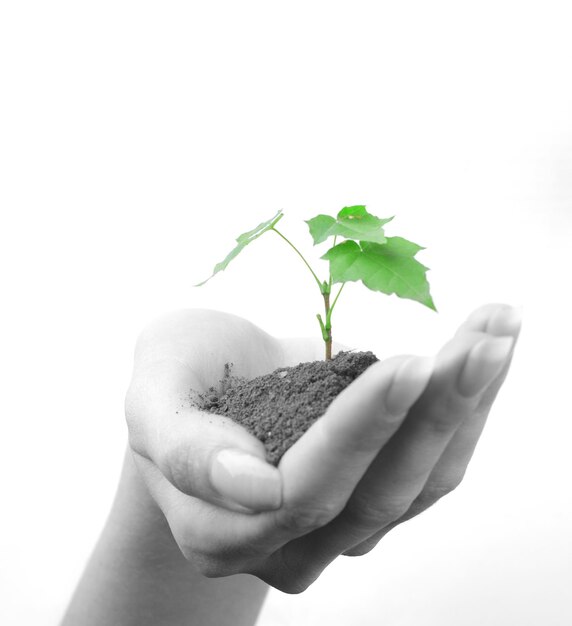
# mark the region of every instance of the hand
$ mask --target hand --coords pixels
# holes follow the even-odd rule
[[[400,356],[374,364],[339,396],[328,410],[284,456],[277,469],[265,463],[264,445],[229,419],[199,411],[189,400],[189,391],[202,392],[220,381],[226,362],[234,363],[234,374],[250,378],[283,366],[321,357],[321,342],[276,340],[241,318],[210,311],[184,311],[168,315],[145,329],[137,344],[133,378],[126,400],[129,439],[136,463],[156,503],[160,507],[183,554],[206,576],[214,577],[243,572],[253,574],[275,587],[290,594],[305,590],[339,554],[358,555],[369,551],[387,530],[423,510],[458,484],[470,459],[491,406],[505,376],[520,323],[512,307],[491,304],[476,311],[433,361]]]

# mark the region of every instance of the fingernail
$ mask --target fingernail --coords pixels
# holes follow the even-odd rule
[[[391,415],[400,415],[406,412],[419,397],[427,385],[434,367],[435,357],[417,357],[413,356],[406,360],[400,367],[396,373],[391,383],[385,399],[385,407]]]
[[[500,372],[515,342],[513,337],[494,337],[496,338],[485,339],[476,344],[471,350],[466,360],[458,380],[457,389],[461,395],[468,398],[475,396],[485,389],[488,385]]]
[[[518,307],[509,307],[503,308],[496,312],[489,321],[486,327],[487,333],[497,336],[505,336],[509,335],[517,338],[522,324],[523,306]]]
[[[239,504],[258,511],[278,509],[281,505],[282,497],[282,487],[280,473],[278,469],[255,456],[237,449],[224,449],[217,453],[212,462],[210,475],[211,483],[216,490],[225,497]]]

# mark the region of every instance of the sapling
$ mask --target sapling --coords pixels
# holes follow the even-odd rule
[[[369,289],[387,294],[394,294],[401,298],[414,300],[436,311],[426,276],[427,268],[413,257],[424,248],[401,237],[385,237],[384,226],[394,218],[381,219],[369,213],[362,204],[343,208],[335,217],[321,214],[306,221],[315,246],[333,238],[332,246],[320,258],[329,262],[329,274],[327,280],[321,280],[301,252],[276,226],[284,215],[281,209],[271,219],[260,224],[255,228],[240,235],[236,240],[237,244],[224,260],[216,265],[211,276],[196,286],[201,286],[222,270],[249,244],[267,232],[273,232],[280,237],[297,253],[313,276],[324,302],[324,316],[316,314],[325,346],[325,360],[332,359],[332,315],[346,282],[360,281]],[[333,284],[341,284],[335,296],[331,301]]]

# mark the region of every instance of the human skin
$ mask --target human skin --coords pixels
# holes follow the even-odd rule
[[[520,313],[507,305],[491,304],[477,309],[433,359],[398,356],[376,363],[337,397],[328,410],[282,458],[277,469],[266,463],[263,444],[229,419],[199,411],[189,399],[189,391],[202,392],[222,380],[225,363],[233,362],[236,375],[251,378],[281,367],[321,357],[321,342],[275,339],[241,318],[207,310],[178,311],[157,319],[142,332],[136,346],[133,377],[126,399],[129,445],[118,492],[106,527],[74,596],[63,624],[216,624],[253,625],[269,585],[288,593],[302,593],[337,556],[366,554],[394,526],[424,510],[459,484],[508,370],[520,324]]]

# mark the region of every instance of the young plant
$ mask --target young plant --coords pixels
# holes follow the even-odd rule
[[[272,218],[238,237],[237,244],[224,260],[216,265],[211,276],[196,286],[201,286],[222,270],[248,245],[267,232],[274,232],[286,242],[297,253],[311,273],[319,289],[324,302],[324,316],[316,314],[325,346],[325,357],[328,361],[332,356],[332,314],[346,282],[360,281],[369,289],[416,301],[436,311],[426,277],[427,268],[414,258],[417,252],[425,248],[400,237],[386,237],[383,226],[394,218],[382,219],[368,213],[365,206],[358,205],[343,208],[335,217],[321,214],[306,221],[315,246],[333,237],[333,244],[321,258],[329,262],[329,277],[321,281],[302,253],[275,227],[284,215],[281,210]],[[339,289],[331,302],[332,286],[340,283]],[[345,239],[338,244],[340,238]]]

